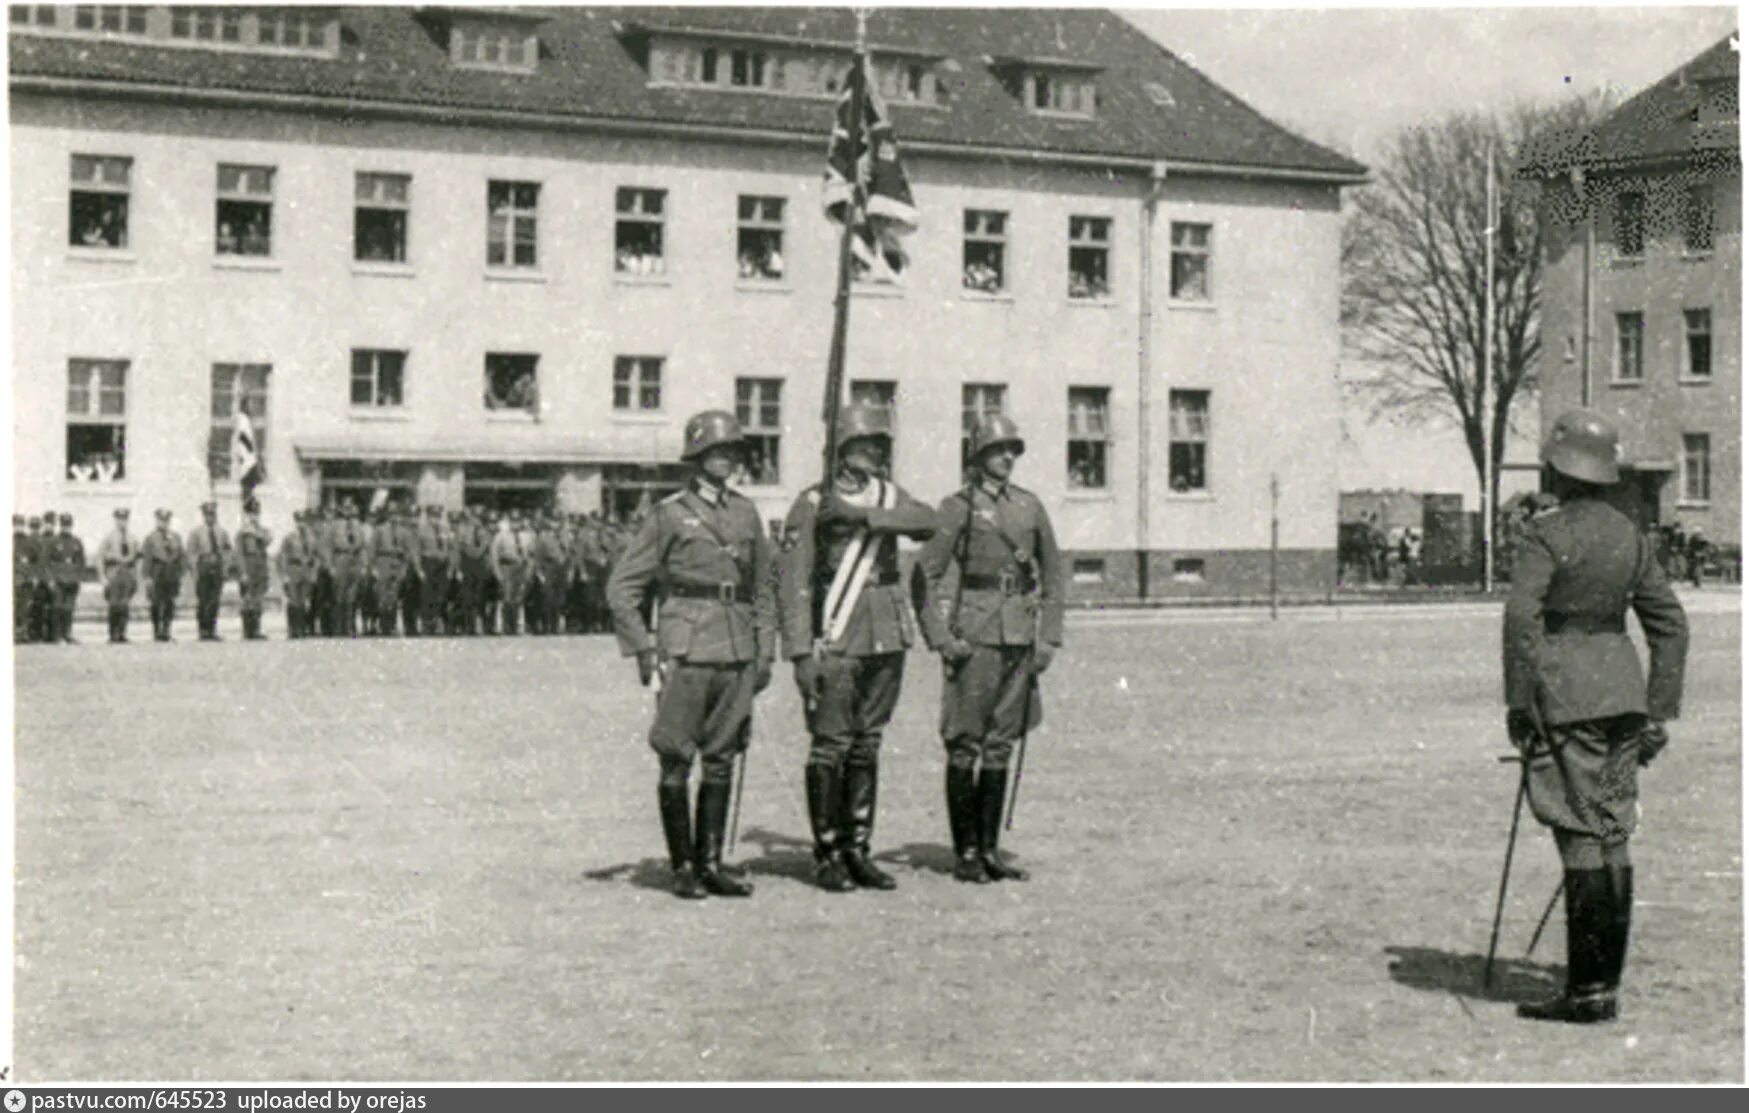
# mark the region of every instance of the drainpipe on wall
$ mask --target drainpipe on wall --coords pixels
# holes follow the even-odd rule
[[[1582,313],[1580,379],[1580,406],[1590,407],[1592,370],[1594,299],[1593,294],[1593,271],[1596,245],[1595,222],[1587,192],[1586,174],[1583,168],[1575,167],[1570,170],[1570,180],[1585,228],[1582,264]]]
[[[1154,161],[1150,170],[1149,191],[1144,201],[1139,253],[1138,374],[1137,412],[1138,416],[1136,516],[1136,549],[1138,597],[1145,601],[1150,595],[1149,570],[1151,538],[1150,517],[1151,423],[1152,401],[1151,343],[1153,308],[1153,282],[1152,247],[1158,203],[1164,189],[1167,170],[1165,161]]]

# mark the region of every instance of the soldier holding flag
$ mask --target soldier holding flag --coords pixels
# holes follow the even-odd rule
[[[894,880],[869,860],[870,839],[875,819],[880,744],[901,689],[905,653],[917,638],[914,622],[898,573],[897,537],[925,540],[935,532],[935,512],[886,478],[892,435],[884,411],[853,404],[841,411],[836,429],[839,463],[831,482],[804,489],[792,505],[783,532],[779,602],[785,656],[792,660],[812,742],[805,770],[806,796],[815,849],[817,883],[828,891],[895,888]]]

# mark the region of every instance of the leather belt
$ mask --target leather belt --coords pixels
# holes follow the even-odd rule
[[[1625,633],[1625,615],[1606,616],[1578,613],[1571,614],[1549,613],[1544,615],[1544,629],[1546,634],[1577,633]]]
[[[670,597],[697,599],[711,599],[726,603],[740,603],[749,604],[753,602],[752,595],[745,586],[738,584],[692,584],[675,582],[667,585],[666,592]]]
[[[1018,595],[1032,593],[1033,587],[1030,577],[1014,571],[1006,571],[995,575],[967,574],[962,577],[962,585],[965,590],[978,591],[998,591],[1006,595]]]

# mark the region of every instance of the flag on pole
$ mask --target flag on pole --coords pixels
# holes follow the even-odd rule
[[[878,282],[894,282],[908,264],[901,239],[917,228],[918,218],[886,106],[869,77],[868,56],[859,53],[837,103],[825,174],[824,207],[827,218],[842,225],[848,216],[852,229],[852,252],[866,270],[865,277]],[[855,151],[851,150],[850,134],[851,112],[860,85],[863,108],[860,141]]]
[[[232,450],[234,469],[239,478],[242,494],[245,500],[251,496],[253,490],[265,477],[257,449],[256,439],[251,420],[246,412],[239,411],[232,439]]]

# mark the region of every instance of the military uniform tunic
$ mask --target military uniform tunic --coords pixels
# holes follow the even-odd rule
[[[696,481],[689,488],[659,503],[638,528],[609,575],[607,595],[622,653],[628,657],[655,648],[667,663],[667,674],[648,742],[666,762],[689,763],[695,752],[702,757],[705,781],[728,781],[742,726],[750,716],[758,669],[769,668],[776,650],[775,604],[770,576],[771,547],[753,502],[728,490],[716,499]],[[646,594],[654,590],[658,596],[655,631],[646,622],[643,609]]]
[[[307,623],[309,619],[313,593],[320,567],[321,557],[317,538],[307,524],[300,522],[296,529],[281,542],[278,557],[279,572],[286,596],[288,609],[293,610],[301,621]]]
[[[264,599],[269,586],[271,561],[270,557],[272,536],[269,529],[257,521],[247,519],[238,528],[236,542],[239,565],[239,589],[242,609],[247,612],[258,612],[262,610]]]
[[[835,517],[821,523],[819,486],[803,491],[792,505],[784,526],[778,593],[784,656],[792,660],[816,653],[816,642],[826,634],[823,610],[844,555],[865,528],[876,553],[867,579],[837,639],[817,645],[820,675],[817,698],[803,702],[813,746],[810,761],[831,765],[849,757],[854,763],[875,764],[883,732],[896,705],[903,679],[904,653],[916,642],[916,624],[899,574],[897,535],[923,540],[935,533],[936,511],[885,479],[874,478],[858,489],[842,478],[835,486],[839,497],[865,507],[866,523]],[[881,507],[887,489],[892,491],[892,508]]]
[[[229,533],[215,524],[203,524],[189,531],[186,550],[194,567],[197,602],[197,619],[202,632],[211,632],[216,625],[224,581],[230,573],[233,560],[233,545]]]
[[[175,600],[179,592],[184,571],[185,555],[181,537],[167,529],[160,528],[149,533],[142,545],[142,568],[149,596],[154,606],[154,615],[167,619],[173,610]]]
[[[961,663],[946,662],[941,731],[953,762],[967,765],[981,755],[984,766],[1004,769],[1014,742],[1025,730],[1042,720],[1042,706],[1027,668],[1035,641],[1054,647],[1062,644],[1064,581],[1062,561],[1047,512],[1036,496],[1018,486],[981,480],[943,500],[938,515],[938,531],[923,548],[916,565],[920,624],[929,647],[938,650],[956,637],[970,644],[972,654]],[[958,584],[950,591],[946,572],[958,564]]]
[[[142,549],[140,544],[120,530],[113,530],[100,544],[98,552],[98,566],[104,582],[104,596],[109,608],[126,609],[136,591],[135,568],[142,556]]]
[[[1533,811],[1544,825],[1614,843],[1625,840],[1634,830],[1637,795],[1638,738],[1648,716],[1663,720],[1679,715],[1688,636],[1686,619],[1649,542],[1629,518],[1600,500],[1582,497],[1530,521],[1515,553],[1512,588],[1502,625],[1505,693],[1509,710],[1537,710],[1550,736],[1531,760],[1528,787]],[[1627,610],[1634,611],[1645,634],[1650,657],[1649,673],[1645,673],[1624,625]]]
[[[85,547],[82,541],[70,532],[62,532],[53,536],[48,545],[54,592],[54,628],[51,635],[57,638],[69,638],[86,561]]]

